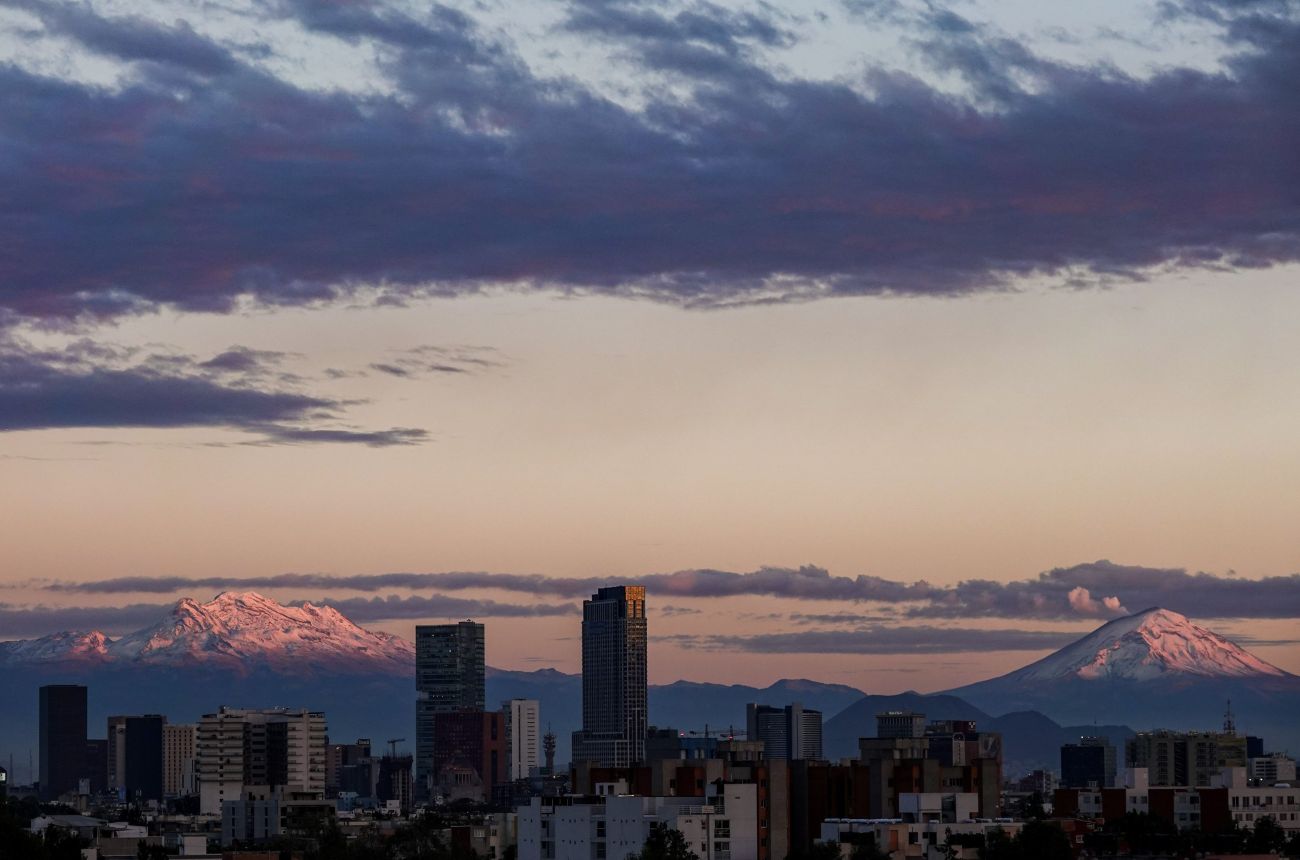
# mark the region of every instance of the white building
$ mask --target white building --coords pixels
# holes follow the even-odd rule
[[[505,729],[507,742],[508,776],[511,781],[528,778],[540,764],[540,703],[533,699],[512,699],[502,703],[502,708],[505,718]]]
[[[223,801],[241,799],[246,786],[278,786],[297,792],[324,792],[326,764],[326,723],[323,713],[304,710],[272,709],[257,710],[223,707],[216,713],[202,716],[198,727],[196,748],[198,789],[201,814],[220,814]]]
[[[532,799],[532,805],[518,809],[518,860],[620,860],[640,854],[653,825],[660,824],[681,832],[692,851],[702,860],[757,860],[759,851],[757,786],[750,783],[723,784],[720,788],[710,787],[712,794],[707,797],[647,797],[628,795],[626,783],[600,786],[596,797],[574,796]]]
[[[1251,781],[1261,785],[1270,786],[1280,782],[1295,784],[1297,775],[1296,761],[1283,753],[1274,753],[1267,756],[1251,758],[1248,763],[1248,774]]]

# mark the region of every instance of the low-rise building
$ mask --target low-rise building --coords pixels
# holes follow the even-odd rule
[[[223,801],[222,806],[221,844],[226,847],[237,841],[242,844],[255,844],[282,836],[299,836],[315,834],[335,816],[335,803],[325,799],[323,791],[290,790],[280,786],[246,786],[239,799]]]

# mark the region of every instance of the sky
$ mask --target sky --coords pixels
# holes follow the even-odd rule
[[[651,681],[816,678],[883,692],[944,689],[1017,668],[1112,618],[1158,605],[1179,611],[1300,674],[1300,592],[1300,291],[1300,4],[1279,0],[1100,3],[881,0],[406,4],[341,0],[253,3],[0,0],[0,640],[94,627],[116,635],[153,623],[178,599],[249,587],[284,601],[328,601],[365,626],[410,637],[415,623],[472,617],[486,621],[492,666],[577,670],[580,600],[602,582],[643,582],[650,588]]]

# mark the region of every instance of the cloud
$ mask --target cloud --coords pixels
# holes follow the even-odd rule
[[[872,576],[839,576],[812,565],[795,568],[769,567],[746,573],[701,569],[633,577],[550,577],[533,574],[477,572],[400,572],[373,574],[288,573],[257,577],[125,577],[79,582],[30,583],[50,591],[102,594],[172,593],[195,589],[282,588],[372,592],[391,589],[430,589],[439,591],[496,590],[538,596],[585,598],[603,586],[622,583],[646,585],[653,599],[675,600],[754,596],[780,599],[872,604],[881,607],[865,614],[852,612],[793,614],[789,619],[797,623],[853,624],[879,620],[997,618],[1073,621],[1095,621],[1159,605],[1200,619],[1231,618],[1300,618],[1300,574],[1249,579],[1178,569],[1120,565],[1103,560],[1047,571],[1033,578],[1009,581],[967,580],[951,585],[895,581]]]
[[[492,36],[464,13],[438,6],[411,16],[382,3],[344,4],[297,0],[259,8],[260,16],[373,48],[385,85],[362,94],[297,87],[199,34],[199,21],[165,26],[140,19],[99,17],[85,5],[29,3],[50,32],[129,65],[122,86],[106,87],[43,75],[10,63],[0,68],[0,216],[6,228],[0,274],[0,321],[58,324],[171,308],[223,313],[246,304],[310,306],[367,291],[388,299],[473,293],[498,285],[620,295],[704,307],[845,295],[961,295],[1044,275],[1059,282],[1138,277],[1158,268],[1266,266],[1300,260],[1300,220],[1291,191],[1299,184],[1300,28],[1290,5],[1198,3],[1173,7],[1219,26],[1232,51],[1218,71],[1167,68],[1140,80],[1108,68],[1051,64],[1011,39],[934,9],[910,38],[972,91],[963,99],[911,76],[875,67],[858,77],[811,81],[777,69],[767,52],[795,37],[775,12],[735,12],[710,3],[574,3],[567,31],[607,43],[644,88],[634,106],[611,102],[576,78],[540,78],[503,37]]]
[[[1106,597],[1099,601],[1095,600],[1087,588],[1077,586],[1069,591],[1067,598],[1070,606],[1081,615],[1104,616],[1116,617],[1131,614],[1120,602],[1118,598],[1113,596]]]
[[[580,617],[581,609],[572,603],[558,604],[537,603],[513,604],[488,600],[464,599],[442,595],[429,596],[356,598],[345,599],[327,598],[314,602],[330,605],[356,623],[386,620],[439,618],[528,617],[563,616]]]
[[[704,635],[680,635],[667,638],[680,645],[711,650],[803,654],[921,654],[1008,651],[1044,651],[1059,648],[1077,639],[1076,633],[1017,630],[990,630],[928,626],[902,627],[873,626],[854,630],[819,630],[749,635],[714,634]]]
[[[373,363],[368,367],[374,371],[401,378],[408,378],[440,374],[469,374],[501,367],[506,363],[495,348],[479,346],[462,346],[450,347],[434,345],[425,345],[414,348],[392,351],[390,360]]]
[[[119,607],[55,607],[40,605],[19,605],[0,603],[0,628],[6,637],[24,638],[45,636],[54,632],[71,631],[86,632],[97,630],[112,635],[129,633],[157,622],[170,610],[171,604],[135,604]]]
[[[43,350],[13,339],[0,339],[0,433],[44,429],[91,428],[162,428],[207,427],[238,430],[253,435],[255,444],[353,443],[376,447],[417,444],[429,438],[426,431],[414,428],[363,430],[340,425],[349,404],[289,387],[295,376],[276,373],[277,385],[267,387],[265,378],[285,355],[235,346],[203,362],[183,353],[165,352],[148,353],[85,341],[74,342],[62,350]]]

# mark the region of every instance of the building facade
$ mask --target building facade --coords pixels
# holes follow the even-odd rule
[[[1177,732],[1158,730],[1149,732],[1140,732],[1126,742],[1126,767],[1146,769],[1151,786],[1174,786],[1207,785],[1223,767],[1247,767],[1247,737],[1228,732]]]
[[[504,716],[508,764],[508,779],[512,781],[528,778],[536,768],[540,768],[540,703],[533,699],[512,699],[502,703],[502,712]]]
[[[820,711],[804,708],[799,702],[781,708],[751,703],[747,707],[747,738],[763,743],[765,757],[792,760],[822,758],[822,715]]]
[[[326,764],[326,724],[324,714],[305,710],[273,709],[256,710],[223,707],[216,713],[203,716],[198,725],[196,745],[197,777],[201,814],[220,814],[223,801],[240,799],[246,786],[283,787],[291,791],[324,793]]]
[[[421,625],[416,627],[416,740],[415,771],[417,790],[423,796],[427,794],[434,778],[433,760],[438,739],[434,726],[435,715],[465,711],[484,712],[485,705],[485,629],[483,624],[467,620],[456,624],[436,625]]]
[[[131,801],[144,800],[160,800],[163,796],[163,733],[166,717],[159,715],[143,715],[125,717],[125,753],[124,786],[127,799]]]
[[[196,776],[197,724],[164,724],[163,729],[163,793],[165,797],[178,797],[196,794]]]
[[[40,794],[43,799],[54,799],[67,792],[78,790],[80,779],[91,777],[86,771],[87,747],[87,687],[78,685],[47,685],[39,688],[39,770]]]
[[[583,606],[582,637],[582,656],[583,718],[582,729],[573,735],[573,759],[614,767],[624,766],[644,760],[646,735],[648,728],[647,630],[645,608],[645,589],[642,585],[600,588]]]

